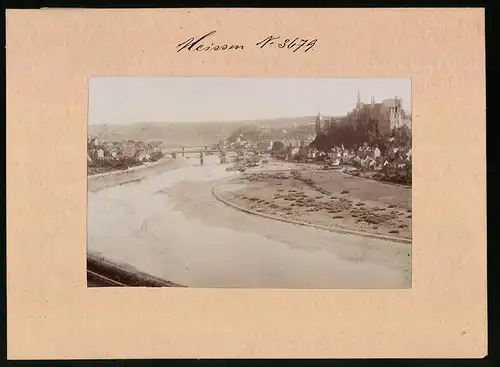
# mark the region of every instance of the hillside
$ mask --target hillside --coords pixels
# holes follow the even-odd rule
[[[226,139],[237,129],[245,126],[268,127],[281,127],[297,125],[302,125],[314,122],[315,116],[305,116],[307,117],[272,119],[252,120],[248,120],[229,122],[194,122],[182,123],[176,122],[156,123],[138,123],[126,125],[89,125],[89,136],[107,140],[125,140],[148,141],[153,140],[162,141],[164,147],[200,145],[207,145],[216,143],[221,140]]]

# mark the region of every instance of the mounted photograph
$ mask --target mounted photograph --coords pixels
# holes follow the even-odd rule
[[[270,78],[166,77],[96,77],[89,79],[89,98],[87,156],[88,189],[87,238],[87,283],[89,287],[158,287],[300,289],[407,289],[412,287],[412,149],[411,78]]]

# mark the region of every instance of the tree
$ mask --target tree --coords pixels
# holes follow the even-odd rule
[[[271,150],[273,155],[275,155],[284,150],[285,148],[285,146],[283,142],[279,141],[274,141],[272,145],[272,146]]]
[[[151,153],[150,158],[153,162],[157,161],[163,158],[164,158],[164,156],[163,152],[159,151],[157,152],[155,152]]]
[[[311,146],[323,152],[329,152],[332,147],[332,142],[330,138],[331,137],[330,133],[330,131],[328,135],[322,134],[318,134],[315,139],[311,144]]]
[[[411,133],[407,126],[405,125],[404,125],[400,127],[393,130],[393,135],[395,142],[398,146],[402,146],[406,147],[411,145]]]
[[[243,132],[243,127],[242,129],[241,127],[232,132],[232,133],[227,140],[230,142],[234,142],[236,141],[238,137],[242,136]]]
[[[240,137],[245,140],[248,141],[258,141],[261,133],[260,132],[257,128],[252,126],[253,127],[241,127],[237,129],[232,133],[228,139],[229,142],[234,142]]]

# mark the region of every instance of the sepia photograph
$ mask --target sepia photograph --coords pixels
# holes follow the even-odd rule
[[[412,287],[412,147],[411,78],[236,78],[204,77],[89,77],[87,163],[88,181],[87,224],[87,287],[162,287],[296,289],[408,289]]]

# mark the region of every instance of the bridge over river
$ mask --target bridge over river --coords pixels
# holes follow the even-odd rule
[[[263,151],[255,148],[222,148],[210,146],[206,145],[207,146],[192,146],[174,147],[166,148],[162,150],[164,154],[198,154],[203,152],[205,154],[209,153],[212,154],[219,154],[221,157],[226,155],[229,153],[235,153],[239,155],[245,155],[245,153],[257,153]]]

